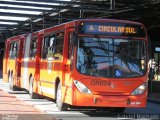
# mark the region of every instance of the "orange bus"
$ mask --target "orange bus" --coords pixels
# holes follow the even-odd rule
[[[59,110],[67,110],[71,106],[103,108],[112,108],[119,111],[123,111],[127,107],[136,107],[140,108],[146,106],[147,95],[148,77],[147,71],[148,52],[147,48],[148,44],[147,35],[145,27],[140,23],[122,20],[102,19],[82,19],[69,22],[39,31],[32,33],[16,36],[6,40],[6,49],[3,63],[3,78],[5,81],[10,83],[10,89],[15,90],[22,88],[28,90],[31,98],[36,98],[40,95],[46,96],[55,99]]]

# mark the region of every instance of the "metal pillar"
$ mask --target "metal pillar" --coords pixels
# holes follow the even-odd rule
[[[62,15],[59,11],[59,15],[58,24],[61,24],[62,22],[62,17],[61,19]]]
[[[80,10],[80,14],[79,18],[83,18],[84,16],[84,11],[82,10]]]
[[[43,20],[43,28],[46,28],[46,21],[44,17]]]
[[[30,17],[30,32],[33,32],[34,28],[34,26],[32,22],[32,19]]]
[[[115,8],[115,0],[110,0],[110,10],[114,10]]]

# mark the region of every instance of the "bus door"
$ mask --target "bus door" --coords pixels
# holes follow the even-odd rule
[[[19,66],[20,60],[19,56],[20,50],[20,40],[16,40],[18,41],[14,41],[10,43],[9,58],[8,64],[10,72],[9,78],[9,82],[12,87],[14,85],[14,83],[17,87],[19,83],[17,81],[19,70]],[[14,78],[15,81],[14,82],[12,78]]]
[[[70,95],[72,94],[72,90],[69,88],[71,88],[72,80],[71,76],[73,68],[73,63],[72,65],[73,61],[74,47],[75,34],[75,30],[74,28],[70,28],[67,33],[66,38],[69,40],[65,40],[65,43],[63,43],[67,46],[64,46],[65,51],[64,53],[66,57],[65,56],[63,61],[64,63],[63,77],[63,81],[62,84],[64,87],[62,94],[64,94],[61,96],[65,97],[63,99],[63,101],[69,102],[68,103],[72,101],[72,97],[71,96],[67,96],[65,95]]]
[[[41,49],[41,53],[40,68],[40,84],[41,94],[47,96],[51,97],[54,96],[54,90],[53,83],[54,85],[53,79],[54,75],[53,66],[53,58],[54,60],[53,56],[54,52],[53,54],[55,47],[55,34],[51,34],[47,35],[44,35],[44,37],[40,39],[42,39]]]
[[[17,86],[20,86],[20,82],[21,70],[21,61],[22,57],[23,45],[24,38],[20,39],[20,40],[18,44],[18,49],[17,47],[18,51],[17,49],[17,55],[15,61],[15,75],[17,76],[17,80],[18,80]]]
[[[21,64],[22,66],[22,70],[21,73],[22,71],[23,80],[21,81],[23,81],[22,85],[23,83],[23,88],[27,89],[28,87],[28,69],[29,55],[29,51],[31,38],[31,34],[28,34],[25,41],[24,42],[25,46],[24,44],[24,51],[23,55],[24,53],[23,58],[23,64]]]

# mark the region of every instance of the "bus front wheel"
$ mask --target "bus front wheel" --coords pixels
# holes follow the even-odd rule
[[[60,111],[64,111],[68,110],[68,105],[62,102],[62,93],[61,84],[59,82],[56,95],[56,104],[58,108]]]

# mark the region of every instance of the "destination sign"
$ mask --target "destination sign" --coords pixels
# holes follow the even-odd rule
[[[89,31],[91,31],[95,29],[93,28],[97,28],[98,31],[101,32],[116,33],[125,33],[136,34],[137,32],[136,28],[132,27],[127,27],[113,26],[100,26],[102,25],[97,26],[93,25],[95,26],[92,25],[88,26],[90,25],[87,26]]]
[[[85,23],[81,23],[80,30],[79,28],[80,32],[80,33],[87,34],[100,34],[112,36],[128,36],[141,37],[145,37],[145,32],[143,27],[139,25],[132,24],[118,23],[112,23],[108,22],[106,23],[102,22],[98,23],[92,22],[83,22]]]

